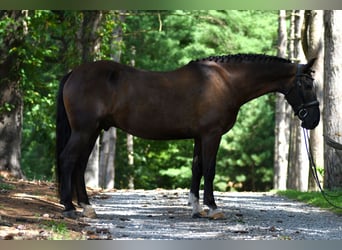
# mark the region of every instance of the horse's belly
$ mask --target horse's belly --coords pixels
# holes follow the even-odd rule
[[[135,136],[140,137],[146,139],[161,140],[184,139],[189,139],[195,137],[195,133],[194,128],[188,127],[177,126],[173,126],[157,123],[153,123],[146,121],[139,121],[137,123],[122,127],[121,129]]]

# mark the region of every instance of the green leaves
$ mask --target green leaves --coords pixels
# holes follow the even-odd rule
[[[6,102],[7,103],[5,103],[1,106],[0,107],[0,114],[2,113],[11,112],[15,107],[14,105]]]
[[[232,182],[240,187],[241,190],[264,190],[272,187],[273,166],[274,125],[273,112],[273,95],[263,96],[244,105],[241,109],[237,121],[232,130],[223,136],[218,155],[217,166],[217,174],[227,177],[227,184],[226,189],[230,189],[228,182]]]

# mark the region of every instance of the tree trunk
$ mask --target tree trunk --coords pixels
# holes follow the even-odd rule
[[[111,127],[108,131],[104,131],[102,138],[101,144],[100,163],[100,171],[99,176],[100,186],[105,189],[110,189],[114,188],[115,184],[115,165],[116,149],[117,135],[117,131],[115,127]],[[122,41],[122,28],[119,24],[113,31],[113,43],[111,46],[112,55],[111,56],[112,60],[120,63],[121,51],[120,45]],[[123,22],[124,18],[122,10],[120,11],[118,16],[118,20],[113,20],[116,22]]]
[[[80,52],[81,58],[81,63],[87,62],[91,62],[95,60],[100,48],[100,37],[98,33],[102,18],[102,11],[84,11],[82,24],[79,33],[78,44],[78,48]],[[91,154],[88,161],[87,168],[85,174],[85,181],[87,186],[95,188],[99,187],[99,137],[95,144]]]
[[[113,189],[115,184],[115,161],[116,147],[117,135],[117,131],[115,127],[111,127],[109,130],[104,132],[102,136],[101,145],[100,160],[99,173],[99,177],[100,187],[104,189]]]
[[[127,134],[127,147],[128,165],[128,170],[129,174],[128,179],[128,188],[130,189],[134,189],[134,150],[133,146],[134,144],[133,139],[133,135],[129,134]]]
[[[323,123],[324,119],[322,119],[323,115],[323,95],[324,61],[324,38],[323,15],[323,10],[306,10],[305,13],[305,19],[303,32],[302,39],[303,48],[307,59],[317,58],[315,63],[312,68],[315,72],[314,76],[315,80],[315,85],[317,97],[320,103],[321,113],[321,120],[319,124],[315,129],[310,132],[310,136],[311,146],[313,157],[318,168],[324,168],[324,156]],[[319,190],[312,175],[310,171],[309,178],[309,191]],[[320,179],[322,180],[322,176]]]
[[[289,139],[289,115],[291,111],[290,107],[286,101],[284,95],[277,93],[276,96],[275,121],[275,138],[274,171],[274,189],[281,190],[286,190],[287,175],[288,163]],[[278,37],[278,56],[283,58],[287,58],[287,39],[286,16],[286,10],[279,10]]]
[[[18,54],[24,42],[25,37],[27,33],[27,25],[25,19],[27,16],[27,11],[0,11],[0,18],[3,20],[8,19],[8,22],[3,29],[1,36],[2,36],[2,43],[0,46],[0,107],[0,174],[18,178],[24,178],[21,168],[20,162],[21,156],[21,150],[23,103],[22,93],[20,87],[21,76],[20,75],[20,71],[22,60]]]
[[[4,79],[1,75],[0,94],[0,175],[8,175],[17,178],[22,178],[24,177],[22,172],[20,163],[21,155],[21,142],[22,136],[21,131],[22,125],[23,105],[22,94],[19,85],[20,80],[13,76]]]
[[[133,139],[133,135],[129,134],[127,134],[127,146],[128,164],[128,170],[129,174],[128,179],[128,188],[130,189],[134,189],[134,150],[133,146],[134,142]],[[131,49],[131,66],[134,67],[135,67],[135,57],[136,51],[134,45]]]
[[[325,48],[324,91],[324,109],[323,113],[324,125],[324,135],[327,140],[331,139],[340,144],[342,143],[342,94],[342,86],[341,82],[342,76],[342,25],[342,10],[329,10],[324,12],[325,36]],[[335,148],[330,144],[324,144],[324,150],[325,162],[324,171],[324,187],[328,189],[342,188],[342,151]]]
[[[289,158],[288,175],[287,186],[289,189],[293,189],[301,191],[307,191],[308,185],[309,165],[305,147],[304,140],[302,132],[300,125],[300,120],[292,114],[290,132],[290,143]],[[300,10],[292,11],[291,20],[291,29],[293,29],[291,39],[293,43],[293,47],[292,60],[296,61],[299,63],[304,63],[306,62],[304,54],[301,43],[301,30],[303,23],[304,11]]]

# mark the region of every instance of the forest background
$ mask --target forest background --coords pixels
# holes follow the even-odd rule
[[[215,55],[222,55],[240,53],[257,53],[275,55],[279,54],[278,33],[278,11],[258,11],[254,10],[238,11],[220,11],[216,10],[200,11],[52,11],[37,10],[14,13],[0,11],[0,46],[2,54],[15,55],[18,60],[15,64],[18,85],[15,89],[22,111],[19,128],[22,133],[17,171],[17,177],[25,177],[29,179],[55,180],[55,131],[56,95],[60,79],[73,68],[83,62],[104,59],[114,60],[146,70],[166,71],[177,68],[194,59]],[[190,183],[193,140],[169,141],[151,141],[129,136],[121,131],[111,130],[109,135],[104,132],[99,139],[97,148],[91,159],[89,169],[88,174],[90,183],[95,186],[122,188],[188,188]],[[222,191],[237,190],[262,191],[272,189],[274,185],[275,111],[277,95],[269,94],[252,101],[242,107],[236,124],[232,130],[223,136],[218,155],[215,188]],[[1,101],[1,116],[15,111],[15,105],[10,102]],[[112,138],[111,158],[105,160],[108,138]],[[5,161],[1,161],[0,170],[6,170]],[[113,180],[109,183],[102,180],[109,176]],[[5,58],[1,58],[2,62],[7,62]],[[285,20],[290,23],[290,17]]]

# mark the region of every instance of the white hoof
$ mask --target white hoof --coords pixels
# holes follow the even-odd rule
[[[199,199],[195,197],[195,195],[194,194],[190,192],[189,195],[188,203],[191,205],[192,205],[192,218],[201,218],[205,217],[205,213],[202,209],[199,203]]]
[[[208,218],[215,220],[224,219],[226,218],[224,212],[218,209],[210,209],[208,213]]]
[[[90,205],[84,204],[82,203],[80,204],[83,209],[82,215],[85,217],[94,219],[97,218],[97,215],[94,208]]]

